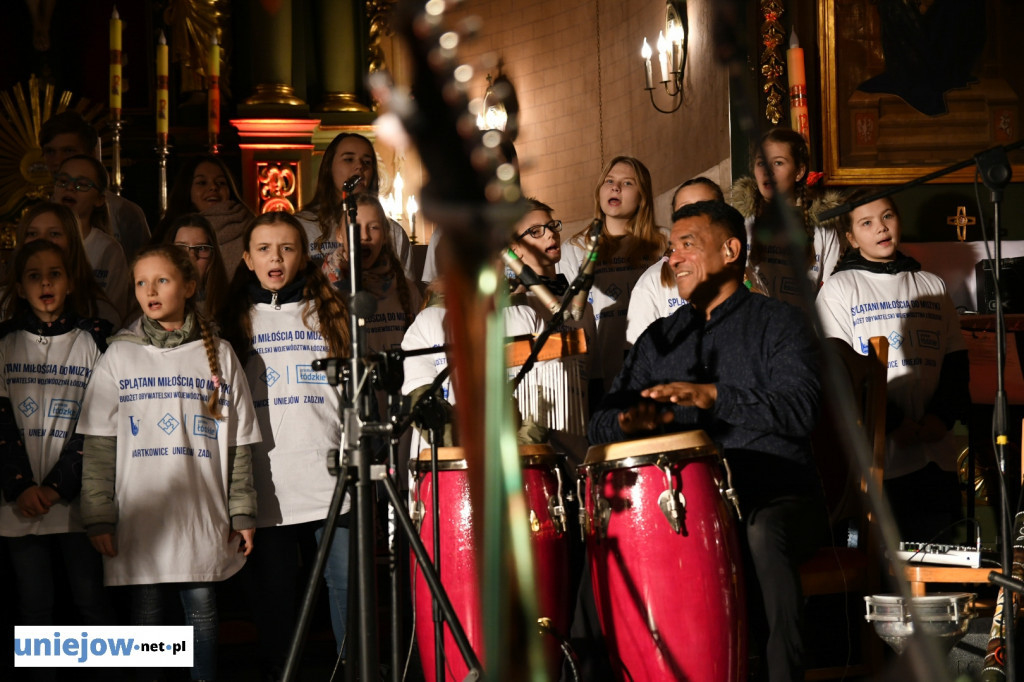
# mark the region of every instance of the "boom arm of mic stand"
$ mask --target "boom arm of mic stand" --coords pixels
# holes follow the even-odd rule
[[[896,186],[872,194],[854,203],[844,203],[832,209],[816,214],[817,220],[821,223],[849,212],[857,207],[900,192],[906,189],[923,184],[956,171],[976,164],[978,157],[983,157],[995,150],[1002,149],[1008,152],[1024,147],[1024,138],[1010,144],[984,151],[975,156]]]

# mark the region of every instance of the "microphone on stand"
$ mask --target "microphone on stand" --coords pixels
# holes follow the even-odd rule
[[[356,173],[343,183],[342,190],[343,194],[350,194],[363,179],[362,175]]]
[[[558,312],[560,306],[559,302],[535,272],[527,265],[510,249],[506,249],[502,254],[503,261],[529,290],[536,295],[539,301],[554,314]]]
[[[594,273],[598,256],[598,242],[605,223],[599,219],[594,219],[588,231],[590,232],[587,242],[587,250],[584,256],[584,261],[578,277],[581,281],[580,289],[571,301],[570,314],[573,320],[578,321],[582,319],[585,308],[593,282]]]

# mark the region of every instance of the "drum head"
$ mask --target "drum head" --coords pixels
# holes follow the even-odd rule
[[[543,443],[539,444],[519,444],[519,454],[522,459],[521,466],[532,466],[539,465],[554,466],[564,460],[565,456],[556,453],[550,444]],[[439,470],[446,470],[467,469],[467,464],[464,448],[460,447],[439,447],[438,452],[438,464]],[[416,471],[429,471],[432,451],[428,448],[421,450],[419,459],[410,461],[410,467]]]
[[[467,463],[465,457],[464,449],[460,447],[438,447],[438,471],[459,470],[467,469]],[[409,466],[413,471],[420,472],[429,472],[431,469],[432,449],[426,448],[419,453],[419,458],[414,460],[409,460]]]
[[[581,469],[593,466],[603,468],[626,468],[654,463],[659,458],[666,457],[672,460],[701,457],[719,456],[713,442],[703,430],[689,431],[647,438],[593,446],[588,449],[585,461]]]
[[[913,616],[921,621],[956,622],[968,616],[972,610],[973,604],[977,595],[973,593],[934,593],[926,596],[912,597],[912,607],[908,606],[902,596],[887,594],[865,596],[867,612],[866,620],[886,622],[908,622]]]

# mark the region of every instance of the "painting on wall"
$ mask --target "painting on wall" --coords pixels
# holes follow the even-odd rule
[[[819,4],[824,170],[829,181],[838,184],[884,184],[905,182],[972,157],[980,151],[1020,140],[1024,94],[1024,41],[1020,40],[1019,27],[1024,25],[1024,3],[993,0],[964,3],[956,0],[825,0]],[[1015,180],[1024,182],[1024,151],[1011,152]],[[973,182],[973,165],[941,179],[946,182]]]

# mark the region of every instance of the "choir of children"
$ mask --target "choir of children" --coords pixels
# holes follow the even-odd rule
[[[343,203],[352,201],[361,239],[362,290],[371,292],[378,309],[367,321],[369,351],[440,346],[446,337],[442,285],[432,285],[433,305],[420,312],[422,287],[413,276],[409,237],[380,207],[377,158],[369,139],[348,132],[335,137],[324,154],[314,199],[299,216],[276,212],[253,219],[220,157],[196,157],[183,165],[151,247],[145,219],[135,219],[131,204],[108,192],[108,174],[95,157],[95,133],[74,116],[62,114],[43,127],[40,142],[55,183],[53,197],[24,213],[0,306],[0,407],[0,534],[12,560],[22,623],[52,623],[55,581],[63,575],[83,623],[113,623],[116,619],[102,585],[132,585],[131,623],[161,623],[165,593],[177,594],[196,633],[195,679],[215,678],[217,612],[213,586],[247,564],[266,673],[279,674],[298,603],[299,545],[319,535],[333,486],[321,460],[342,440],[339,391],[307,373],[315,357],[346,355],[350,330],[345,306],[350,289]],[[899,252],[900,216],[890,199],[865,204],[846,217],[844,236],[851,249],[840,259],[840,233],[813,218],[807,145],[798,134],[778,129],[766,133],[753,155],[753,179],[735,184],[729,198],[748,214],[747,272],[772,296],[800,303],[796,280],[806,270],[824,331],[861,351],[870,335],[931,340],[929,344],[894,344],[889,374],[893,411],[886,487],[906,502],[896,508],[902,531],[924,541],[958,519],[959,492],[951,468],[950,428],[966,407],[966,357],[944,283]],[[619,155],[605,165],[594,191],[594,222],[584,232],[565,236],[552,208],[532,198],[507,247],[559,299],[586,260],[589,237],[598,234],[595,280],[582,321],[591,356],[573,369],[586,405],[594,405],[616,377],[630,348],[654,322],[686,306],[666,259],[666,240],[654,221],[651,173],[638,159]],[[337,530],[326,577],[338,650],[342,648],[347,607],[348,530]],[[552,315],[512,272],[507,272],[514,304],[505,315],[511,330],[537,334]],[[805,262],[794,270],[769,205],[774,196],[799,212]],[[906,301],[933,312],[883,324],[848,314],[856,306],[882,299]],[[404,392],[417,399],[447,361],[442,353],[407,359]],[[700,176],[683,183],[673,196],[673,211],[693,202],[724,202],[717,184]],[[140,389],[150,377],[171,376],[188,381],[173,400],[150,400]],[[586,449],[581,433],[543,433],[578,465]],[[77,368],[65,388],[39,381],[29,368],[53,365]],[[305,341],[285,347],[265,341],[286,328]],[[106,333],[127,323],[107,352]],[[66,414],[49,408],[54,401],[76,406]],[[219,340],[215,323],[224,323],[227,342]],[[66,564],[63,573],[52,571],[57,556]],[[440,401],[453,400],[446,381]]]

